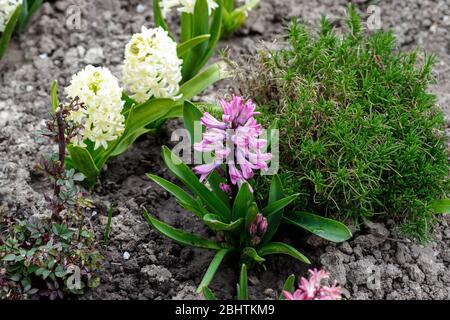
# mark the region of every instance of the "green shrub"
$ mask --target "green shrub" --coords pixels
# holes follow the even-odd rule
[[[295,209],[309,211],[360,222],[379,214],[383,214],[399,223],[402,231],[421,240],[427,239],[435,217],[430,207],[430,201],[445,196],[449,186],[447,153],[445,147],[444,120],[443,115],[437,106],[435,96],[427,91],[429,84],[433,81],[432,72],[434,57],[426,54],[421,56],[417,52],[405,53],[395,51],[395,39],[391,32],[378,31],[368,35],[363,33],[359,16],[350,8],[347,23],[348,27],[342,36],[337,36],[327,19],[322,19],[320,33],[313,35],[295,21],[290,24],[288,37],[289,47],[278,51],[262,52],[242,83],[245,94],[256,98],[266,126],[278,119],[280,131],[280,146],[281,178],[285,185],[291,187],[287,194],[300,192]],[[266,178],[261,178],[258,183],[267,184]]]

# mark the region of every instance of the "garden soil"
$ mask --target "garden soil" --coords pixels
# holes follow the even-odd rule
[[[50,192],[48,180],[35,170],[36,162],[43,153],[51,151],[51,147],[40,142],[35,132],[43,128],[50,111],[49,88],[53,79],[58,80],[61,96],[72,75],[88,64],[104,65],[120,78],[124,48],[133,33],[139,32],[141,26],[153,26],[150,0],[122,0],[61,0],[46,3],[33,19],[27,32],[13,41],[5,58],[0,61],[0,201],[6,214],[19,218],[34,216],[43,217],[50,215],[42,195]],[[147,171],[176,182],[165,168],[160,157],[161,145],[173,146],[170,133],[183,124],[179,121],[170,121],[158,135],[143,137],[124,154],[108,163],[92,195],[96,208],[90,220],[100,240],[106,225],[108,208],[114,207],[109,244],[101,248],[104,259],[101,285],[85,295],[82,299],[203,299],[195,290],[212,257],[212,252],[180,246],[151,229],[142,217],[144,209],[171,225],[212,238],[212,234],[193,216],[180,208],[170,195],[146,178]],[[282,240],[294,244],[311,258],[315,267],[325,267],[344,289],[345,297],[351,299],[450,299],[450,220],[442,218],[434,231],[434,240],[424,246],[398,235],[390,220],[362,226],[351,241],[336,245],[305,234],[300,238],[294,229],[284,229]],[[379,2],[381,28],[392,28],[399,40],[400,50],[425,49],[435,54],[439,61],[435,69],[437,82],[430,90],[435,92],[444,111],[450,114],[450,1],[413,0],[407,1],[392,0]],[[283,36],[288,20],[297,18],[308,24],[316,23],[322,14],[328,16],[337,28],[341,27],[348,1],[338,0],[262,0],[261,6],[250,14],[246,25],[231,40],[220,43],[220,48],[228,50],[231,57],[256,54],[259,47],[284,44]],[[271,257],[267,263],[267,270],[252,270],[249,274],[251,299],[276,299],[285,278],[291,274],[306,275],[307,266],[287,257]],[[232,298],[235,294],[235,285],[238,279],[237,262],[230,257],[220,269],[210,288],[221,298]],[[201,98],[211,102],[229,92],[229,82],[223,81],[207,91]],[[366,14],[370,1],[354,1],[361,13]],[[178,22],[174,15],[168,23],[175,28]]]

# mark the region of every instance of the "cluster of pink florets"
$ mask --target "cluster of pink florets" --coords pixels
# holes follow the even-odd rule
[[[338,287],[335,281],[331,287],[327,286],[324,286],[321,284],[322,280],[329,278],[329,273],[323,270],[312,269],[314,270],[309,270],[310,275],[308,279],[302,277],[299,282],[299,286],[297,290],[293,293],[287,291],[283,291],[284,297],[288,300],[341,300],[341,290],[339,286]]]
[[[267,144],[267,140],[259,138],[263,133],[263,129],[253,116],[260,113],[255,112],[256,106],[251,100],[244,102],[242,97],[233,96],[232,100],[228,102],[222,99],[221,104],[223,111],[222,121],[219,121],[206,111],[200,121],[206,128],[202,141],[194,145],[194,149],[201,152],[214,152],[214,158],[212,162],[196,166],[193,170],[200,175],[201,182],[212,172],[225,162],[227,165],[229,179],[228,184],[222,184],[221,187],[224,191],[229,191],[230,187],[229,183],[240,186],[249,179],[253,177],[253,170],[268,170],[267,162],[272,158],[272,154],[264,152],[264,149]]]

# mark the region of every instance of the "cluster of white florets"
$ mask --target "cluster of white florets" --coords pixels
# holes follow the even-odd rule
[[[179,91],[179,84],[182,79],[182,74],[181,72],[182,60],[177,57],[177,44],[168,34],[164,29],[160,28],[149,29],[142,27],[141,33],[135,34],[127,45],[125,52],[125,59],[123,73],[123,80],[126,87],[132,94],[132,98],[141,103],[146,101],[150,98],[176,98]]]
[[[4,32],[6,26],[12,15],[21,2],[21,0],[0,0],[0,32]]]
[[[82,128],[79,135],[72,140],[72,144],[86,147],[85,141],[89,140],[95,143],[94,149],[101,147],[107,148],[108,142],[113,141],[120,137],[124,130],[124,117],[122,114],[123,103],[121,99],[122,95],[122,90],[116,77],[106,68],[89,65],[87,67],[72,77],[71,83],[66,89],[66,93],[69,99],[73,99],[77,96],[85,107],[73,112],[69,115],[68,120],[80,125]]]

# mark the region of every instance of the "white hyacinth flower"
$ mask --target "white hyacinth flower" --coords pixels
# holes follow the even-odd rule
[[[160,0],[160,8],[161,6],[163,16],[166,17],[167,13],[171,11],[175,6],[179,12],[183,12],[192,14],[194,11],[196,0]],[[218,7],[218,5],[215,0],[207,0],[209,15],[213,12],[212,11]]]
[[[16,9],[22,1],[20,0],[0,0],[0,32],[4,32],[7,24]]]
[[[179,98],[179,84],[182,79],[182,74],[181,72],[182,60],[177,57],[177,45],[164,29],[160,28],[148,29],[142,26],[142,33],[134,34],[131,40],[127,45],[125,51],[125,59],[123,73],[123,80],[126,87],[132,94],[131,97],[141,104],[151,98]]]
[[[106,68],[89,65],[73,76],[70,84],[66,89],[66,93],[69,99],[73,99],[77,96],[85,105],[85,109],[81,109],[70,114],[68,120],[83,126],[79,136],[72,141],[73,144],[85,147],[84,141],[87,139],[95,143],[94,149],[101,147],[107,148],[108,142],[113,141],[120,137],[124,130],[124,117],[121,113],[123,107],[122,94],[122,90],[119,85],[117,78]]]

